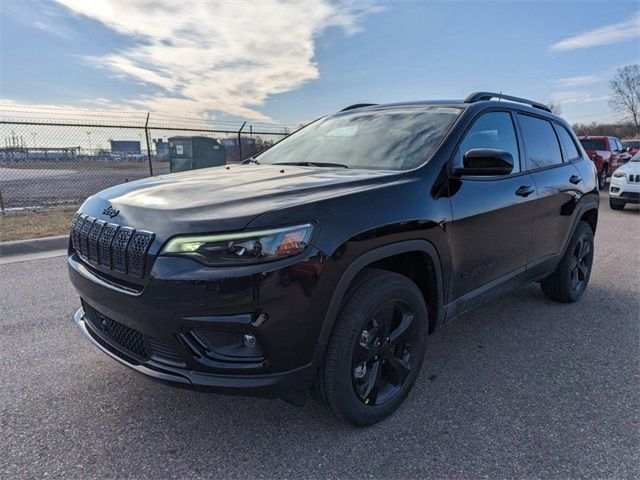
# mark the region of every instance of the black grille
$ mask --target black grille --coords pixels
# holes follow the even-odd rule
[[[72,242],[73,248],[76,249],[77,247],[77,240],[75,232],[76,227],[81,217],[79,214],[75,214],[71,222],[70,230],[70,234]]]
[[[144,274],[145,258],[147,250],[148,249],[152,239],[152,235],[142,232],[138,232],[131,240],[128,247],[126,260],[127,262],[128,273],[133,276],[142,277]]]
[[[79,236],[80,236],[79,240],[80,244],[80,252],[84,257],[88,257],[88,235],[91,228],[95,220],[94,218],[90,217],[86,217],[80,228]]]
[[[88,245],[88,257],[92,262],[97,263],[99,262],[99,257],[98,240],[106,222],[100,220],[96,220],[93,224],[89,232],[87,241]]]
[[[76,214],[72,223],[72,231],[71,233],[73,245],[75,250],[78,251],[80,250],[80,233],[82,226],[84,222],[87,217],[83,214]]]
[[[71,223],[71,237],[73,247],[78,254],[90,262],[120,273],[139,278],[144,278],[147,253],[154,238],[154,234],[146,231],[137,231],[131,228],[108,223],[83,214],[77,213]]]
[[[85,317],[90,324],[92,328],[99,332],[110,341],[139,360],[148,360],[148,355],[143,334],[137,330],[127,326],[104,315],[99,312],[84,301],[82,301]]]
[[[110,269],[112,268],[111,259],[111,243],[119,226],[111,224],[109,224],[104,227],[101,235],[98,242],[98,246],[100,265]]]
[[[112,258],[112,268],[117,271],[123,273],[127,273],[126,262],[126,250],[132,235],[132,230],[122,226],[116,233],[113,240],[111,248]]]

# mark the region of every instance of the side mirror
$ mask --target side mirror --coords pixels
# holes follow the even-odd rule
[[[502,150],[481,148],[467,150],[463,157],[463,168],[457,168],[453,171],[455,175],[487,176],[506,175],[510,174],[513,170],[514,162],[512,155],[508,152]]]

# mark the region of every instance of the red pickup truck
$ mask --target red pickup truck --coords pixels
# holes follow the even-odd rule
[[[584,149],[588,155],[595,164],[598,172],[598,184],[600,189],[605,189],[607,178],[611,175],[616,168],[629,161],[631,157],[618,138],[607,136],[581,136],[579,139]]]
[[[627,148],[627,152],[633,157],[636,153],[640,152],[640,139],[630,139],[626,140],[622,140],[621,142],[623,146]]]

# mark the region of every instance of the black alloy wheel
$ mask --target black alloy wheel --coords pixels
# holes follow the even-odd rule
[[[406,303],[395,299],[386,302],[371,316],[362,330],[354,347],[352,363],[353,385],[356,395],[365,405],[378,406],[383,404],[391,399],[399,392],[409,376],[413,367],[412,349],[414,336],[417,325],[414,313]]]
[[[572,267],[570,275],[571,281],[571,287],[574,291],[579,292],[583,291],[586,287],[591,269],[593,256],[592,249],[592,241],[583,234],[578,240],[573,250],[572,263]]]
[[[608,168],[604,165],[598,175],[598,185],[600,190],[602,190],[606,187],[606,183],[608,175]]]
[[[589,224],[584,221],[580,221],[564,253],[563,257],[555,271],[541,282],[542,291],[550,298],[557,301],[568,303],[577,301],[587,288],[592,269],[594,254],[594,233]]]
[[[338,418],[355,426],[368,426],[384,420],[398,409],[414,385],[425,355],[429,321],[427,307],[423,293],[411,279],[398,273],[368,267],[356,277],[346,293],[344,303],[338,317],[327,348],[325,359],[320,368],[312,390],[313,397]]]

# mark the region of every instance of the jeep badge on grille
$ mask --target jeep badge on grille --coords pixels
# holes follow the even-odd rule
[[[114,208],[114,207],[110,205],[102,211],[102,213],[110,218],[114,218],[115,217],[120,213],[119,210]]]

